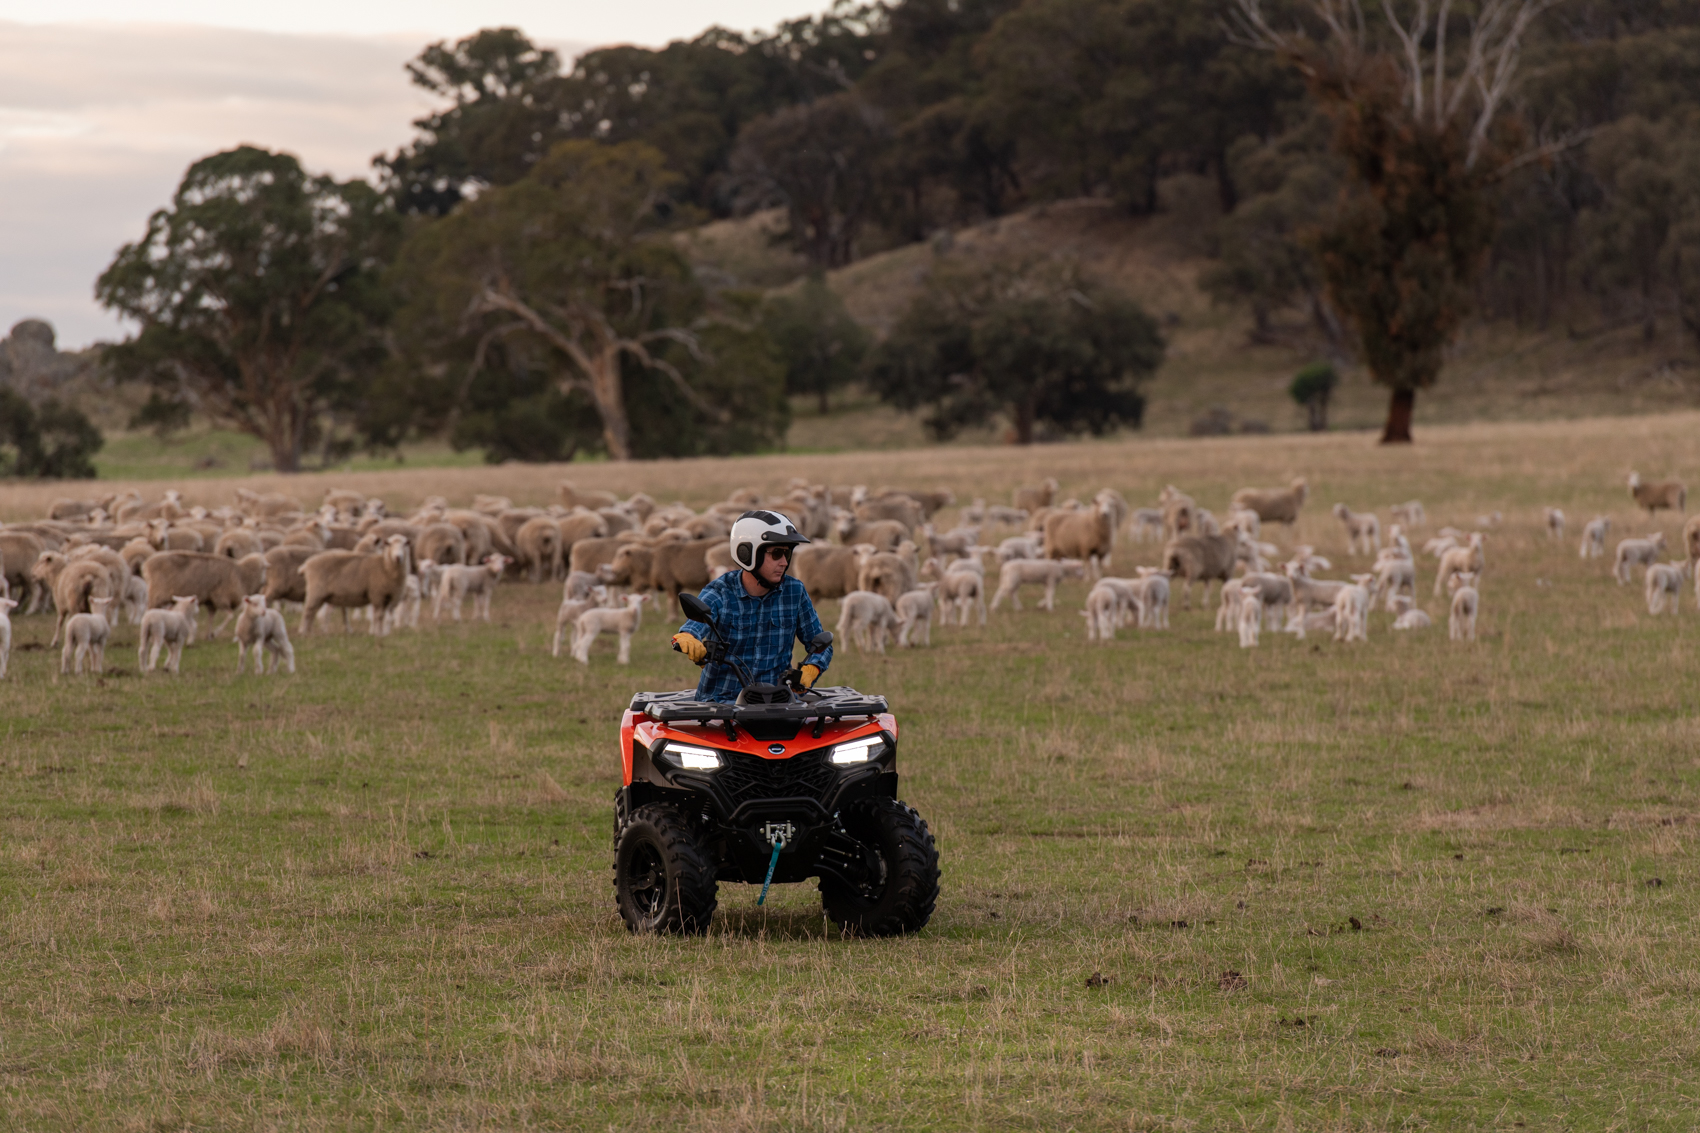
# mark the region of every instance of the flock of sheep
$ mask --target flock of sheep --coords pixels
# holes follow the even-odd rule
[[[1083,614],[1088,639],[1108,642],[1123,627],[1167,629],[1172,583],[1190,607],[1193,583],[1219,583],[1216,627],[1254,648],[1265,630],[1328,634],[1341,643],[1367,639],[1370,611],[1380,602],[1400,631],[1433,624],[1418,604],[1416,559],[1409,533],[1427,523],[1420,501],[1393,505],[1385,533],[1377,515],[1335,504],[1348,555],[1375,555],[1371,569],[1341,580],[1318,577],[1332,565],[1311,546],[1298,545],[1278,568],[1263,525],[1295,525],[1309,494],[1303,478],[1281,489],[1240,489],[1220,519],[1173,485],[1161,491],[1154,507],[1133,508],[1118,491],[1103,489],[1088,502],[1059,499],[1056,481],[1017,489],[1009,507],[975,500],[948,531],[933,524],[952,493],[791,483],[783,496],[743,489],[703,510],[560,485],[558,503],[546,509],[514,507],[507,498],[478,495],[468,509],[432,497],[408,515],[391,515],[383,500],[334,490],[311,512],[292,497],[237,490],[234,506],[187,507],[175,491],[152,503],[133,492],[94,500],[58,500],[45,520],[0,526],[0,678],[7,672],[13,610],[55,612],[54,645],[62,638],[61,672],[99,671],[120,614],[137,627],[138,669],[176,672],[202,611],[222,613],[212,638],[234,619],[239,673],[251,651],[254,671],[295,670],[295,653],[282,608],[299,606],[298,636],[322,625],[332,609],[367,618],[373,635],[418,625],[422,606],[457,620],[470,597],[473,617],[489,620],[491,598],[503,578],[563,582],[552,649],[588,664],[594,641],[610,633],[625,664],[645,605],[676,600],[733,568],[727,543],[731,522],[752,507],[783,513],[814,542],[799,548],[792,568],[815,600],[840,599],[838,637],[867,651],[930,644],[932,624],[983,624],[1005,603],[1020,610],[1022,588],[1041,588],[1040,608],[1051,611],[1061,581],[1091,580]],[[1447,598],[1450,637],[1472,641],[1481,604],[1485,534],[1447,527],[1422,545],[1438,561],[1432,595]],[[1686,558],[1662,563],[1663,533],[1618,542],[1612,573],[1623,584],[1642,566],[1649,612],[1671,609],[1700,556],[1699,515],[1683,528]],[[1630,495],[1649,512],[1686,509],[1686,490],[1676,481],[1650,485],[1631,475]],[[1161,543],[1158,563],[1121,578],[1107,573],[1121,541]],[[1611,520],[1596,516],[1583,529],[1582,558],[1603,557]],[[1547,508],[1546,534],[1562,540],[1566,521],[1561,509]],[[1476,520],[1486,530],[1503,521],[1498,512]]]

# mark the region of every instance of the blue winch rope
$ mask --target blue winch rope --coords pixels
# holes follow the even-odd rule
[[[783,837],[775,839],[769,865],[760,896],[758,898],[758,906],[762,905],[769,890],[776,867],[780,851],[784,844]]]

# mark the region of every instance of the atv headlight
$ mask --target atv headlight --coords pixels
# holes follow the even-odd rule
[[[860,764],[870,761],[884,747],[884,741],[881,735],[861,738],[837,745],[832,750],[828,760],[834,765],[845,766]]]
[[[684,770],[717,770],[723,765],[718,752],[707,748],[682,745],[668,744],[665,750],[667,755],[675,759]]]

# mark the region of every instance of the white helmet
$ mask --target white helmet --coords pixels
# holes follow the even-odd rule
[[[731,528],[730,549],[733,560],[744,569],[754,571],[765,556],[761,548],[773,546],[793,546],[809,543],[809,539],[801,534],[786,517],[763,509],[744,512]]]

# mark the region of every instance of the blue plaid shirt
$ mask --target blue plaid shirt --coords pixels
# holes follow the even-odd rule
[[[741,571],[734,570],[707,584],[698,595],[712,612],[722,635],[730,643],[732,655],[742,662],[756,683],[778,684],[792,664],[793,642],[809,643],[824,630],[802,582],[787,573],[779,587],[759,598],[751,597],[744,587]],[[743,688],[732,666],[712,663],[705,666],[696,693],[698,700],[727,702],[734,701]],[[707,625],[690,619],[678,631],[690,634],[706,644],[712,639]],[[830,664],[833,650],[829,647],[822,652],[809,654],[801,664],[812,664],[824,671]]]

